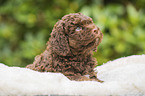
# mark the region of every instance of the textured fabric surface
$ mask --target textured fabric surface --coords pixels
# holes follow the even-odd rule
[[[95,82],[97,81],[71,81],[61,73],[57,73],[43,72],[43,73],[31,70],[26,68],[12,67],[5,66],[5,65],[1,63],[0,66],[0,95],[46,95],[50,94],[67,95],[96,95],[100,96],[105,95],[125,95],[132,96],[137,95],[137,96],[141,95],[145,95],[145,55],[135,55],[133,56],[125,57],[111,61],[101,66],[97,67],[98,73],[98,78],[104,81],[103,83]]]

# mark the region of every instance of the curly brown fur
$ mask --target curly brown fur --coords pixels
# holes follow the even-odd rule
[[[92,52],[97,50],[97,47],[100,43],[103,37],[103,35],[99,28],[94,24],[91,18],[80,13],[74,13],[72,14],[66,15],[60,20],[56,23],[52,31],[51,36],[48,42],[47,43],[47,47],[45,51],[41,54],[35,57],[35,62],[34,60],[33,64],[27,65],[27,69],[28,68],[38,71],[43,72],[47,71],[48,72],[60,72],[62,73],[70,79],[79,81],[80,80],[95,80],[99,81],[97,78],[96,74],[93,69],[96,65],[97,62],[96,62],[95,58],[92,57]],[[89,78],[84,75],[88,75],[90,76]]]

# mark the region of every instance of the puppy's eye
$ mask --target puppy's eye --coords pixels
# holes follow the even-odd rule
[[[74,30],[79,31],[83,29],[80,27],[78,27]]]

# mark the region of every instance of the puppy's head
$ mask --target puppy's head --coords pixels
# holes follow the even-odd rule
[[[58,21],[54,27],[54,28],[51,35],[52,35],[51,43],[54,51],[56,51],[57,54],[65,56],[69,54],[70,54],[71,51],[74,55],[81,54],[82,54],[90,50],[96,50],[97,47],[100,43],[103,37],[103,35],[99,28],[94,24],[91,18],[80,13],[72,13],[74,14],[65,15],[62,19]]]

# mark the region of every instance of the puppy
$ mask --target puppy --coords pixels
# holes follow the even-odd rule
[[[98,79],[96,74],[94,71],[94,67],[96,67],[97,63],[95,58],[92,57],[92,52],[97,50],[97,47],[100,43],[103,37],[103,35],[99,28],[94,24],[92,19],[90,17],[86,16],[81,13],[74,13],[66,15],[64,17],[55,24],[48,42],[47,41],[47,46],[45,51],[41,54],[35,57],[33,64],[27,65],[26,68],[29,68],[37,71],[44,72],[58,72],[62,73],[66,76],[71,80],[81,81],[84,80],[95,80],[101,82],[103,82],[102,81]]]

